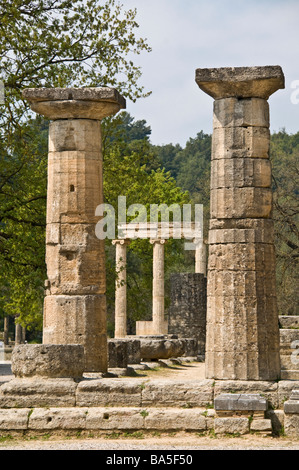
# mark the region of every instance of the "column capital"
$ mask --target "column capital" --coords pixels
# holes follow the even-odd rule
[[[150,243],[153,244],[158,243],[162,245],[166,243],[166,240],[164,239],[160,239],[156,238],[158,239],[150,239]]]
[[[130,240],[126,239],[114,239],[116,240],[112,240],[112,244],[115,245],[119,244],[122,245],[128,245],[130,244]]]
[[[196,76],[195,81],[202,90],[215,99],[219,99],[232,97],[243,98],[262,98],[267,100],[269,96],[279,89],[283,89],[285,86],[284,74],[280,66],[258,66],[254,67],[235,67],[213,68],[200,68],[196,70]]]
[[[120,95],[116,89],[108,87],[91,87],[89,88],[30,88],[24,89],[22,95],[29,103],[31,109],[37,113],[42,115],[51,120],[64,119],[87,119],[100,120],[108,116],[115,114],[121,109],[126,109],[126,100]]]

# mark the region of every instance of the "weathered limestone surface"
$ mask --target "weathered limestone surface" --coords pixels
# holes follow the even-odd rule
[[[168,320],[168,330],[170,334],[175,334],[182,338],[195,338],[198,342],[198,350],[196,354],[204,355],[205,351],[206,333],[206,277],[201,273],[180,273],[176,274],[172,274],[170,278],[170,302]]]
[[[67,88],[24,89],[23,97],[28,100],[32,110],[52,120],[49,129],[48,183],[47,202],[46,257],[47,268],[46,295],[44,305],[44,317],[43,342],[47,344],[82,344],[85,350],[85,371],[90,372],[107,371],[106,299],[105,262],[104,241],[96,238],[95,229],[98,219],[95,215],[97,206],[103,202],[101,130],[101,119],[117,112],[125,106],[125,101],[113,88]]]
[[[112,244],[113,243],[116,247],[116,268],[117,276],[116,280],[115,299],[115,338],[124,338],[127,333],[127,301],[126,288],[127,290],[126,281],[126,247],[129,241],[125,240],[113,240]]]
[[[269,106],[267,100],[271,94],[284,86],[284,77],[280,66],[208,69],[197,69],[196,81],[200,88],[214,98],[211,179],[210,225],[207,300],[206,377],[222,380],[254,380],[267,381],[276,380],[280,375],[279,334],[275,282],[275,259],[272,211],[271,165],[269,159]]]
[[[84,360],[84,349],[82,345],[57,345],[35,344],[23,344],[15,347],[12,354],[12,372],[15,377],[24,378],[36,377],[61,378],[81,378],[83,374],[85,365]]]

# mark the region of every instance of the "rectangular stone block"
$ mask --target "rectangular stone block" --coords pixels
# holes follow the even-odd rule
[[[269,120],[269,105],[267,100],[259,98],[241,99],[234,97],[229,98],[219,99],[214,101],[213,118],[213,129],[225,127],[262,127],[269,128],[270,123]]]
[[[269,129],[262,127],[220,127],[213,130],[211,156],[212,160],[240,158],[260,158],[269,159],[270,135]]]
[[[269,408],[277,408],[281,407],[278,398],[278,387],[281,382],[271,381],[267,381],[259,380],[261,381],[251,380],[217,380],[215,383],[215,387],[214,391],[215,395],[215,398],[222,394],[232,393],[241,394],[259,394],[268,401]]]
[[[147,407],[179,407],[183,406],[204,407],[213,401],[213,381],[207,380],[190,381],[186,382],[156,380],[151,382],[146,383],[142,391],[142,406]]]
[[[44,432],[48,431],[59,430],[82,430],[86,428],[86,417],[88,412],[87,408],[72,407],[62,408],[56,408],[54,407],[49,409],[41,408],[35,408],[31,414],[29,420],[28,425],[28,429],[33,430],[40,430]]]
[[[295,414],[299,415],[299,400],[291,399],[284,403],[284,412],[287,414]]]
[[[239,394],[226,393],[217,396],[214,401],[214,406],[216,410],[221,410],[256,411],[267,411],[267,400],[259,394],[252,394],[248,393],[244,394]]]
[[[299,315],[281,315],[279,316],[279,320],[281,327],[281,329],[299,329]]]
[[[205,417],[203,415],[203,410],[193,409],[162,409],[156,410],[148,409],[145,417],[144,424],[145,429],[149,430],[174,431],[194,431],[203,432],[207,430],[207,425]]]
[[[223,158],[223,159],[212,160],[211,165],[211,189],[223,188],[252,187],[260,187],[271,188],[271,164],[268,159],[254,158],[237,158],[227,159]]]
[[[0,388],[0,408],[29,408],[53,406],[57,407],[60,406],[64,407],[71,406],[75,406],[75,394],[77,383],[72,379],[13,379],[5,383]]]
[[[16,409],[0,409],[0,431],[27,430],[28,424],[28,417],[31,411],[30,408]]]
[[[216,434],[239,434],[243,435],[249,433],[249,422],[248,418],[232,418],[228,417],[226,418],[215,418],[214,425],[214,429]]]
[[[76,393],[76,402],[77,406],[101,406],[99,407],[108,406],[117,406],[126,407],[130,406],[137,407],[141,407],[142,396],[142,392],[144,385],[144,381],[137,379],[135,381],[122,379],[98,379],[81,381],[78,385]]]
[[[253,419],[250,425],[250,431],[264,434],[264,433],[268,434],[272,433],[272,426],[271,419]]]
[[[86,429],[93,430],[117,430],[121,431],[130,430],[139,430],[144,429],[144,414],[142,413],[143,409],[129,408],[97,408],[89,407],[86,416]]]
[[[285,416],[284,425],[284,429],[286,436],[288,436],[298,438],[299,436],[299,415],[297,414],[286,414]]]

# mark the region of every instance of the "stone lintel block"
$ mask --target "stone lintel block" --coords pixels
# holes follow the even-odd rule
[[[225,188],[211,189],[210,210],[211,218],[262,218],[271,218],[272,214],[273,201],[272,190],[271,188],[239,187],[233,187],[229,188]]]
[[[266,99],[277,90],[285,88],[284,75],[280,66],[256,66],[254,67],[236,67],[214,68],[200,68],[196,70],[196,82],[203,91],[215,99],[219,99],[231,97],[244,98],[249,98],[253,97]]]
[[[37,113],[45,116],[46,118],[54,120],[61,119],[89,119],[100,120],[107,116],[115,114],[121,109],[126,109],[126,100],[113,88],[105,87],[91,88],[30,88],[23,90],[23,98],[29,102],[31,109]]]
[[[14,347],[12,354],[12,371],[15,376],[20,378],[31,377],[66,378],[78,378],[82,377],[84,370],[84,349],[82,345],[76,344],[69,345],[63,344],[58,345],[50,344],[21,344]]]
[[[268,128],[262,127],[222,127],[213,129],[212,141],[211,158],[212,160],[237,158],[262,158],[267,159],[269,158],[270,136],[270,132]]]
[[[248,187],[252,187],[271,188],[271,164],[268,159],[254,158],[233,158],[231,159],[222,159],[212,160],[211,165],[211,181],[210,185],[211,189],[223,188]]]
[[[269,128],[270,123],[269,120],[269,103],[264,99],[257,98],[245,99],[232,98],[217,99],[214,103],[213,129],[228,127],[262,127]]]
[[[216,410],[222,410],[224,411],[229,410],[240,411],[244,410],[253,411],[266,411],[268,406],[267,399],[258,394],[239,394],[225,393],[217,396],[214,401],[214,406]]]

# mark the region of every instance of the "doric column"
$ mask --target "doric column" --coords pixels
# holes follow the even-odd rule
[[[116,270],[117,276],[116,280],[115,293],[115,338],[122,338],[126,337],[127,333],[127,302],[126,287],[126,246],[128,245],[129,241],[123,239],[121,240],[113,240],[112,242],[116,247]]]
[[[153,239],[149,241],[153,246],[153,276],[152,303],[153,301],[152,314],[153,330],[154,334],[163,334],[167,333],[167,323],[165,322],[164,311],[164,248],[165,240],[161,239]]]
[[[104,240],[99,240],[95,234],[95,227],[98,220],[95,215],[96,207],[103,202],[101,128],[101,119],[114,114],[125,107],[125,101],[113,88],[87,88],[51,89],[25,89],[22,96],[29,101],[32,110],[50,119],[49,139],[46,246],[47,277],[44,310],[43,343],[54,344],[80,344],[84,346],[85,354],[85,370],[90,372],[107,371],[106,289]]]
[[[277,66],[209,69],[197,69],[196,81],[200,88],[214,98],[214,111],[212,149],[210,218],[207,302],[206,378],[245,380],[276,380],[280,375],[279,334],[275,286],[275,259],[272,208],[271,169],[269,158],[269,108],[267,100],[271,94],[284,86],[284,78],[281,68]]]
[[[196,246],[195,251],[195,273],[202,273],[206,278],[207,272],[207,249],[206,245],[203,240],[204,239],[194,239],[193,242]]]

